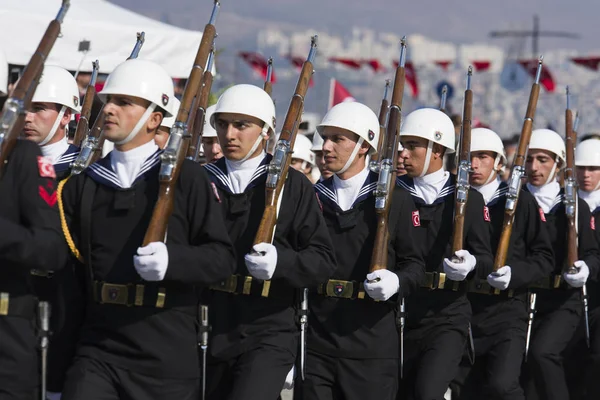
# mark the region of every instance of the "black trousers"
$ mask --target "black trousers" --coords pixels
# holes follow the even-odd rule
[[[61,400],[163,400],[167,399],[190,400],[197,400],[199,396],[199,389],[200,383],[199,379],[169,379],[147,376],[134,372],[118,368],[98,360],[85,357],[78,357],[68,372]]]
[[[524,378],[524,386],[526,394],[528,400],[538,399],[549,400],[569,400],[569,392],[563,364],[563,353],[576,331],[582,317],[580,292],[575,290],[566,291],[556,290],[542,290],[538,292],[537,301],[538,311],[535,316],[533,331],[527,363],[527,373]]]
[[[243,354],[236,358],[228,360],[209,359],[207,367],[207,400],[276,400],[282,390],[287,375],[294,365],[295,355],[285,348],[264,345]]]
[[[297,378],[294,395],[297,400],[362,400],[366,399],[389,400],[395,399],[398,387],[398,358],[382,359],[354,359],[338,358],[308,351],[306,362],[306,378],[304,382]]]
[[[4,316],[0,318],[0,400],[32,400],[37,398],[40,368],[39,368],[38,347],[34,323],[32,320],[19,317]]]
[[[591,348],[589,352],[589,357],[586,364],[583,369],[585,380],[585,400],[595,400],[600,399],[600,307],[596,307],[590,314],[590,340]]]
[[[527,323],[527,314],[525,302],[517,298],[507,299],[500,299],[496,296],[474,295],[470,297],[473,307],[472,330],[474,339],[475,355],[475,363],[471,366],[471,360],[465,356],[461,362],[460,373],[451,386],[453,390],[453,399],[467,400],[472,399],[507,400],[525,400],[525,396],[519,380],[525,348]],[[479,313],[478,306],[484,306]]]

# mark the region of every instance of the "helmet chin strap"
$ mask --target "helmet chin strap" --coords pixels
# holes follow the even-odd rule
[[[497,154],[495,160],[492,171],[491,171],[489,176],[486,181],[483,185],[484,186],[491,182],[491,181],[495,179],[498,173],[498,166],[501,158],[500,154]]]
[[[123,145],[129,143],[137,134],[148,120],[150,116],[154,111],[157,104],[151,103],[146,110],[132,130],[127,137],[119,141],[114,141],[115,145]]]
[[[598,190],[600,187],[600,179],[599,181],[593,190],[594,191]]]
[[[267,133],[269,129],[269,126],[265,123],[264,125],[261,133],[254,143],[252,147],[249,151],[241,160],[240,160],[236,162],[241,163],[245,161],[252,156],[258,147],[262,142],[263,140],[268,138],[268,134]]]
[[[545,185],[546,185],[552,181],[555,177],[555,172],[556,174],[557,167],[559,160],[558,154],[554,160],[554,164],[546,181],[544,184]]]
[[[359,137],[359,139],[355,145],[354,149],[353,150],[345,164],[343,168],[335,173],[337,175],[343,174],[351,165],[359,151],[364,141],[363,137]]]
[[[425,176],[429,168],[430,163],[431,159],[433,143],[432,141],[428,141],[427,151],[426,154],[425,161],[423,167],[423,169],[419,177],[421,177]]]
[[[38,146],[43,146],[47,144],[55,135],[57,130],[64,115],[66,111],[66,106],[62,106],[57,116],[53,125],[45,139],[40,142]]]

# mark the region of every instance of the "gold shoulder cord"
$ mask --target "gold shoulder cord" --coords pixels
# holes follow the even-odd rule
[[[66,241],[72,253],[80,262],[84,263],[84,261],[79,250],[76,247],[69,230],[65,216],[63,203],[62,196],[62,191],[65,184],[70,178],[70,176],[58,183],[57,191],[57,195],[58,205],[60,217],[61,227]]]

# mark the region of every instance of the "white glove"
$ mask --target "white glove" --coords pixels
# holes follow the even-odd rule
[[[272,278],[276,268],[277,262],[277,250],[272,244],[266,243],[260,243],[253,246],[254,252],[261,254],[245,254],[245,263],[248,270],[251,275],[260,280],[269,280]]]
[[[46,392],[46,396],[47,400],[61,400],[61,393],[55,392]]]
[[[577,260],[574,264],[578,271],[578,272],[574,274],[570,274],[566,272],[562,274],[566,282],[571,286],[575,288],[579,288],[584,286],[588,278],[589,274],[589,269],[586,263],[581,260]]]
[[[444,259],[443,266],[444,271],[449,279],[455,281],[463,281],[471,271],[475,268],[476,260],[474,256],[470,254],[470,252],[466,250],[459,250],[455,252],[455,256],[459,258],[459,262],[454,262],[446,258]]]
[[[399,291],[399,277],[394,273],[386,269],[381,270],[377,270],[367,275],[364,284],[365,292],[373,299],[379,301],[386,301]]]
[[[168,265],[168,253],[166,245],[162,242],[153,242],[146,246],[138,248],[137,253],[133,258],[134,266],[139,275],[146,281],[161,281],[164,279]]]
[[[495,288],[501,290],[505,290],[508,288],[511,278],[511,266],[503,266],[496,271],[491,273],[487,276],[487,280],[490,285]]]
[[[289,390],[293,389],[294,385],[294,381],[296,376],[296,370],[295,366],[292,366],[292,368],[288,373],[285,380],[283,388],[285,390]]]

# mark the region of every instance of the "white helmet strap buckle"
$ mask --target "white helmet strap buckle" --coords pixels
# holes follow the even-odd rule
[[[240,163],[245,161],[252,156],[252,155],[256,150],[263,140],[268,138],[268,134],[267,133],[269,129],[269,125],[265,123],[261,132],[261,133],[254,143],[252,147],[246,155],[239,161]]]
[[[485,185],[486,185],[492,181],[496,176],[493,174],[496,173],[496,175],[499,171],[498,170],[498,166],[501,159],[501,155],[497,153],[493,167],[493,168],[490,172],[489,176],[484,184]]]
[[[60,110],[57,116],[53,125],[45,139],[41,140],[43,141],[39,143],[39,146],[43,146],[47,144],[55,135],[55,134],[66,111],[67,107],[63,105]]]
[[[132,130],[127,137],[122,140],[114,142],[117,145],[123,145],[129,143],[137,134],[148,120],[150,116],[154,111],[157,105],[155,103],[151,103],[146,110]]]
[[[427,151],[426,154],[425,161],[423,167],[423,169],[419,177],[422,177],[426,175],[429,168],[432,153],[433,143],[432,141],[428,141]]]
[[[338,176],[343,173],[350,167],[362,145],[364,141],[364,139],[363,138],[359,136],[359,139],[355,145],[354,149],[353,150],[345,164],[343,168],[337,172],[336,173]]]

